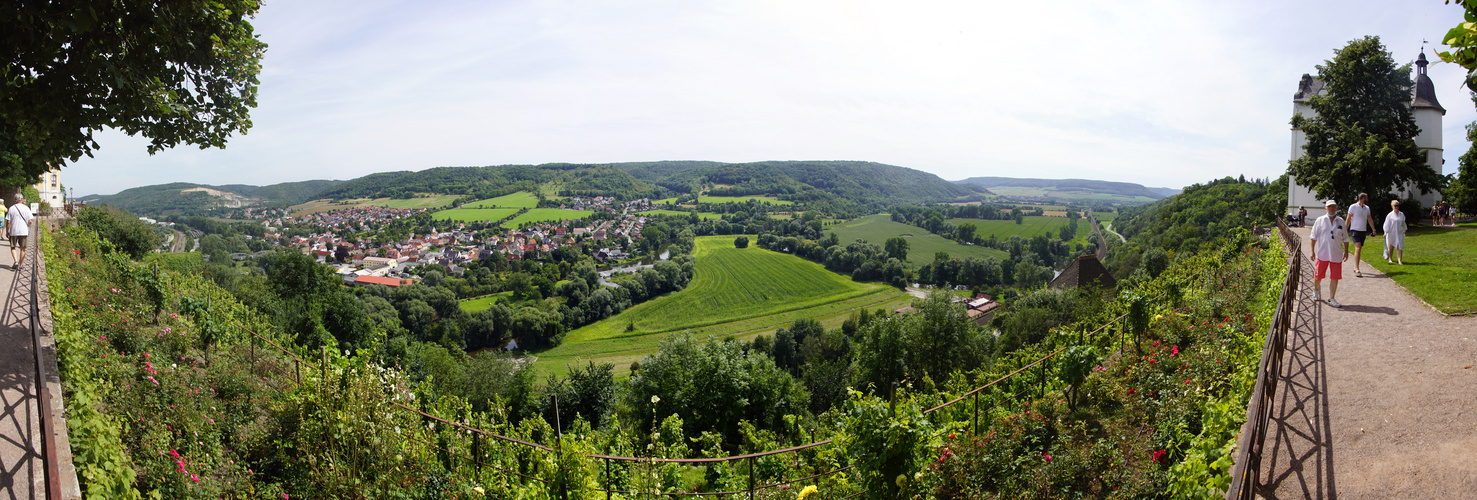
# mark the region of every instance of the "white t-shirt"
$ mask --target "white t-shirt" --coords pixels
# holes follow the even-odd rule
[[[1366,205],[1362,205],[1355,203],[1348,208],[1349,220],[1348,218],[1349,230],[1354,231],[1370,231],[1367,222],[1370,215],[1370,208]]]
[[[24,205],[18,203],[11,206],[7,212],[6,217],[9,228],[9,234],[12,236],[29,236],[29,230],[28,224],[33,216],[29,208]]]
[[[1344,255],[1344,250],[1341,244],[1349,240],[1343,219],[1336,216],[1323,215],[1317,219],[1310,232],[1310,237],[1315,243],[1316,259],[1321,261],[1336,262],[1342,262]]]

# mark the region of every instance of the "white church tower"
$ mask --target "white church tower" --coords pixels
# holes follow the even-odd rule
[[[1434,84],[1427,74],[1428,61],[1422,50],[1415,64],[1417,73],[1411,106],[1413,117],[1420,131],[1414,140],[1417,146],[1426,156],[1426,164],[1439,175],[1444,175],[1442,136],[1442,122],[1445,111],[1436,98]],[[1308,188],[1298,185],[1295,178],[1289,177],[1288,214],[1296,214],[1300,208],[1306,208],[1311,218],[1322,214],[1323,204]],[[1325,82],[1304,73],[1293,100],[1295,113],[1300,113],[1309,118],[1317,116],[1308,101],[1314,96],[1324,93]],[[1401,191],[1402,198],[1415,198],[1421,201],[1423,210],[1427,210],[1442,198],[1441,193],[1433,191],[1422,196],[1418,190],[1408,188]],[[1295,161],[1305,155],[1306,136],[1299,128],[1292,128],[1292,147],[1290,159]],[[1337,200],[1342,208],[1351,204],[1356,200]],[[1371,203],[1380,202],[1381,196],[1371,193]]]

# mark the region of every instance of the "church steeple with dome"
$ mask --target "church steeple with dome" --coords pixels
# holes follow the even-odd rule
[[[1420,131],[1414,140],[1420,151],[1426,155],[1426,164],[1439,175],[1443,175],[1442,121],[1446,111],[1439,103],[1434,88],[1434,84],[1427,74],[1428,61],[1423,48],[1415,62],[1416,70],[1412,99],[1410,104],[1413,117]],[[1311,97],[1325,93],[1325,82],[1305,73],[1293,98],[1294,113],[1300,113],[1307,117],[1313,117],[1317,115],[1309,103]],[[1318,199],[1308,188],[1298,185],[1295,178],[1289,178],[1287,214],[1296,214],[1300,208],[1307,208],[1310,214],[1321,214],[1323,209],[1323,200]],[[1301,129],[1292,128],[1292,147],[1290,159],[1295,160],[1305,155],[1306,136]],[[1422,196],[1418,190],[1407,190],[1402,193],[1402,198],[1414,198],[1420,200],[1423,207],[1428,208],[1443,198],[1441,193],[1433,191]],[[1341,206],[1346,206],[1354,200],[1338,200]]]

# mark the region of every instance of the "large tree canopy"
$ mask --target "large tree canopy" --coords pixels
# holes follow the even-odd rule
[[[230,134],[250,128],[248,109],[256,105],[259,67],[266,45],[257,38],[249,21],[261,5],[255,0],[98,0],[94,1],[12,0],[0,7],[0,56],[5,59],[0,75],[0,183],[15,185],[30,182],[54,165],[76,160],[98,147],[92,132],[109,127],[151,138],[150,154],[183,143],[222,148]]]
[[[1373,36],[1351,42],[1318,68],[1318,78],[1324,82],[1326,93],[1312,97],[1308,102],[1318,116],[1306,117],[1299,113],[1292,118],[1292,125],[1306,133],[1306,155],[1290,163],[1288,171],[1299,184],[1307,187],[1321,198],[1352,200],[1359,191],[1378,196],[1413,185],[1424,193],[1442,187],[1443,177],[1427,166],[1425,157],[1413,141],[1420,132],[1409,106],[1413,87],[1409,65],[1397,66],[1378,38]]]

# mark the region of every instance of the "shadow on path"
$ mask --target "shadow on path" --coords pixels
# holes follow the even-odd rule
[[[0,310],[0,354],[0,403],[3,407],[0,416],[0,499],[44,498],[44,481],[43,462],[39,452],[40,427],[37,406],[34,345],[30,327],[31,273],[34,267],[27,265],[18,270],[12,269],[8,242],[0,242],[0,282],[9,281]]]
[[[1311,264],[1303,258],[1299,297],[1289,332],[1276,405],[1273,409],[1268,439],[1272,441],[1264,449],[1261,496],[1270,499],[1299,498],[1337,498],[1333,471],[1331,426],[1328,400],[1327,357],[1322,326],[1323,304],[1313,298],[1313,270]],[[1362,307],[1362,312],[1395,313],[1381,310],[1390,308]]]

